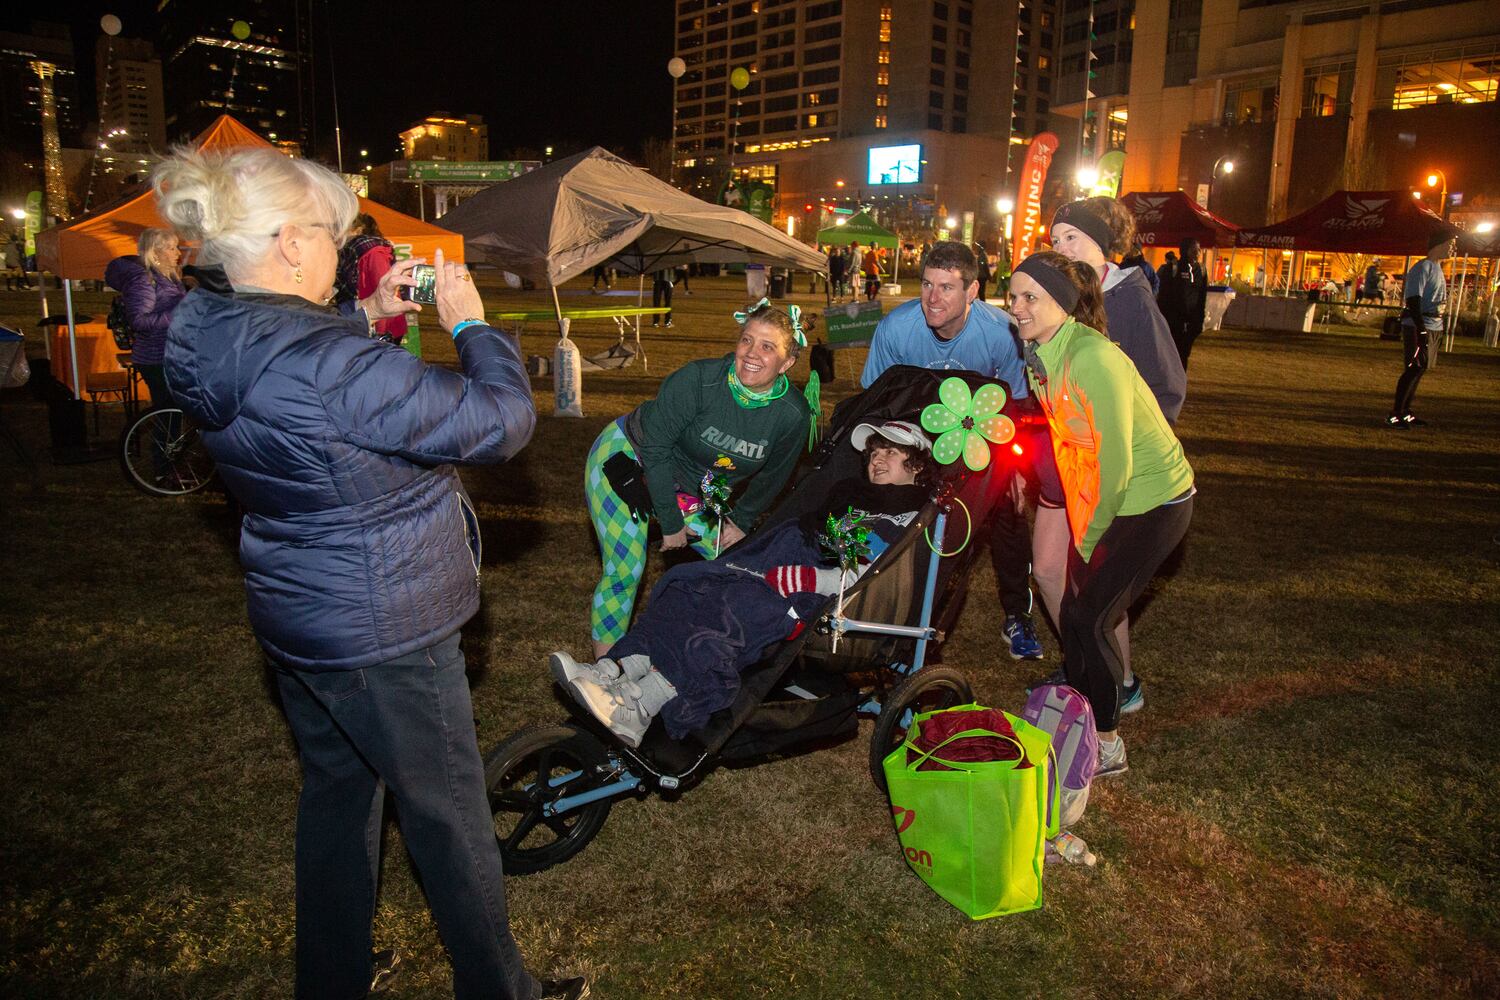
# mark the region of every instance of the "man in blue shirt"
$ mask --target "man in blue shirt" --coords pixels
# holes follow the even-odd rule
[[[1405,367],[1398,381],[1393,408],[1386,420],[1386,426],[1404,428],[1425,425],[1426,421],[1414,416],[1409,409],[1418,384],[1429,363],[1429,338],[1442,333],[1443,323],[1441,315],[1447,296],[1446,284],[1440,261],[1452,254],[1453,237],[1446,231],[1436,231],[1429,238],[1431,245],[1426,256],[1410,268],[1405,278],[1403,297],[1406,308],[1402,315],[1402,333]]]
[[[969,370],[1004,382],[1011,396],[1021,399],[1028,394],[1024,363],[1012,318],[1004,311],[976,298],[979,290],[977,258],[969,248],[952,240],[936,243],[923,260],[920,299],[899,305],[881,320],[874,334],[860,384],[867,389],[887,368],[898,364],[941,370]],[[1031,554],[1029,531],[1024,513],[1006,499],[996,505],[989,545],[1000,597],[1006,616],[1003,632],[1014,659],[1042,659],[1042,649],[1031,616],[1033,600],[1029,584]],[[1035,460],[1051,461],[1050,443],[1043,437],[1030,449]]]

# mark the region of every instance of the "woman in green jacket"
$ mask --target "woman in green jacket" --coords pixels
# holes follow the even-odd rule
[[[657,396],[607,426],[593,444],[586,464],[585,483],[591,518],[601,550],[603,572],[592,599],[591,630],[596,658],[604,656],[627,629],[645,566],[647,534],[651,518],[661,523],[663,552],[690,545],[708,559],[742,539],[788,480],[807,436],[813,408],[802,394],[792,391],[787,374],[805,343],[798,306],[783,312],[764,299],[736,318],[743,325],[733,354],[688,363],[665,379]],[[733,501],[719,498],[743,484],[743,491]]]
[[[1011,307],[1026,354],[1028,380],[1047,417],[1065,497],[1071,541],[1060,625],[1066,681],[1090,699],[1100,737],[1100,775],[1124,772],[1127,766],[1124,743],[1117,733],[1124,671],[1114,629],[1149,583],[1155,571],[1185,536],[1191,517],[1195,477],[1153,393],[1123,352],[1105,336],[1106,321],[1098,276],[1090,266],[1049,251],[1031,255],[1016,268],[1011,285]]]

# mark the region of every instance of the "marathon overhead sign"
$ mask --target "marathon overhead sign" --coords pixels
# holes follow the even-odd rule
[[[480,162],[424,161],[398,161],[392,164],[394,179],[413,181],[443,181],[457,183],[475,183],[498,182],[513,179],[541,166],[540,161],[486,161]],[[396,175],[404,162],[404,176]]]

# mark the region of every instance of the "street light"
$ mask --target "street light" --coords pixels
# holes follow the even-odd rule
[[[1009,197],[1002,197],[996,200],[997,212],[1002,215],[1008,215],[1014,211],[1014,201]]]
[[[27,214],[24,208],[12,208],[9,213],[13,219],[20,221],[24,220]]]
[[[1428,188],[1440,188],[1441,198],[1440,216],[1445,220],[1449,217],[1448,183],[1444,171],[1435,168],[1426,175],[1426,183]]]
[[[1094,166],[1083,166],[1076,171],[1075,179],[1080,189],[1086,192],[1091,192],[1098,183],[1100,177],[1099,170]]]
[[[1232,174],[1235,166],[1234,161],[1227,158],[1227,154],[1221,156],[1216,159],[1211,170],[1210,178],[1203,208],[1212,211],[1211,203],[1214,184],[1221,172],[1226,175]]]
[[[1488,234],[1494,230],[1496,224],[1492,221],[1485,220],[1476,224],[1474,232],[1481,234]]]

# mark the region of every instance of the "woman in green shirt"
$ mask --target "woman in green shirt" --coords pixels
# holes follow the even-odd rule
[[[601,550],[603,572],[592,599],[591,628],[596,657],[603,657],[628,628],[639,584],[645,570],[647,533],[652,517],[661,524],[663,551],[691,546],[708,559],[741,540],[788,480],[808,435],[813,409],[803,394],[792,391],[787,374],[805,343],[798,306],[783,312],[763,299],[745,313],[735,314],[743,326],[733,354],[688,363],[664,380],[657,397],[608,425],[592,446],[586,465],[585,484],[591,518]],[[719,502],[713,496],[743,485],[737,499]],[[723,506],[722,518],[712,507]]]
[[[1132,603],[1143,593],[1155,571],[1185,535],[1192,513],[1193,472],[1155,397],[1126,355],[1104,335],[1106,323],[1098,275],[1088,265],[1049,251],[1030,255],[1016,269],[1011,282],[1011,307],[1026,354],[1028,380],[1047,417],[1065,497],[1072,544],[1059,623],[1067,682],[1089,698],[1100,737],[1100,775],[1122,773],[1127,767],[1124,743],[1117,733],[1124,671],[1114,631]]]

